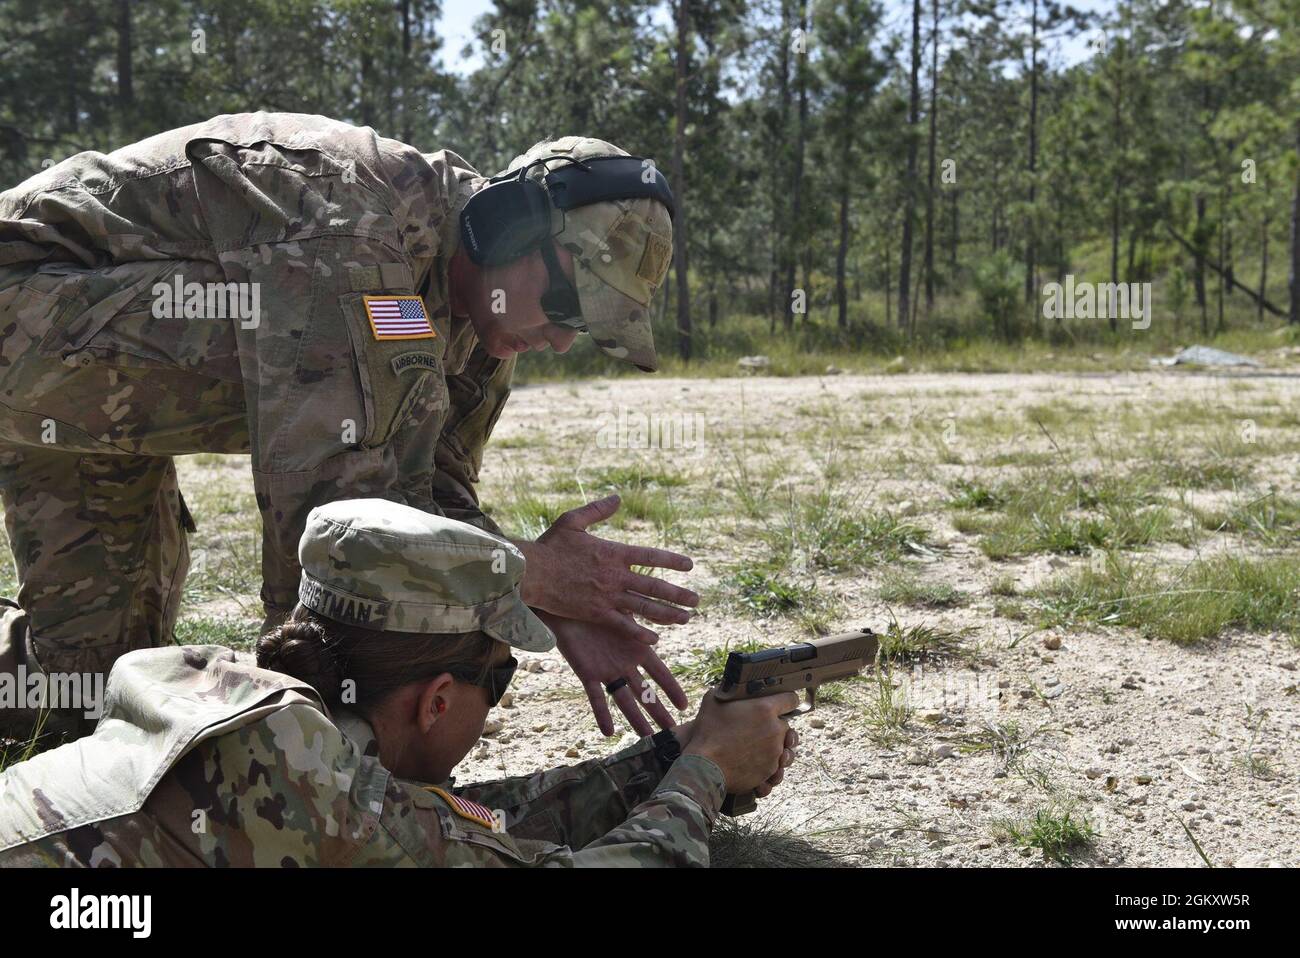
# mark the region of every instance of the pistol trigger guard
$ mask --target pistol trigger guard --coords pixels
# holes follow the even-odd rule
[[[809,688],[805,690],[805,707],[796,709],[786,713],[781,713],[780,719],[787,720],[809,713],[815,709],[815,689]]]

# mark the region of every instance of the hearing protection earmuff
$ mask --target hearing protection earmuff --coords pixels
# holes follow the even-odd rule
[[[542,247],[554,233],[553,213],[596,203],[619,199],[650,198],[665,205],[671,219],[675,214],[673,197],[665,176],[649,160],[630,156],[614,156],[579,159],[556,153],[494,178],[467,202],[460,215],[461,239],[468,256],[477,265],[500,266]],[[557,159],[569,160],[568,164],[545,174],[541,183],[526,176],[531,167]]]

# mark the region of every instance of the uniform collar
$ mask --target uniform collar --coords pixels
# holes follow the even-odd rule
[[[379,744],[373,728],[367,720],[357,712],[346,710],[338,710],[331,718],[340,730],[356,747],[360,755],[379,760]],[[433,783],[441,787],[450,788],[456,783],[453,775],[444,782]],[[418,785],[424,783],[412,783]]]
[[[336,725],[357,747],[359,754],[372,757],[377,759],[379,755],[378,742],[372,727],[368,721],[358,713],[347,710],[339,710],[332,717]]]

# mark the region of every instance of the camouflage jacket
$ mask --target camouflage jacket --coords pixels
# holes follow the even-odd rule
[[[109,154],[79,153],[0,195],[0,388],[6,415],[0,418],[0,442],[37,444],[52,421],[58,425],[58,447],[73,452],[161,455],[200,452],[250,452],[264,534],[263,599],[282,613],[293,607],[298,581],[296,546],[310,508],[333,499],[378,496],[498,530],[481,514],[474,489],[484,444],[508,395],[514,363],[488,357],[466,319],[452,320],[448,305],[448,264],[458,245],[458,212],[484,181],[463,159],[447,150],[429,154],[363,129],[315,116],[259,113],[227,116],[155,136]],[[400,339],[370,323],[366,295],[421,296],[433,332]]]
[[[0,866],[57,865],[108,866],[707,866],[708,838],[726,790],[718,766],[697,756],[683,756],[665,771],[647,738],[609,757],[527,776],[463,787],[437,787],[398,779],[380,763],[374,733],[362,717],[344,712],[333,722],[311,688],[288,676],[256,668],[220,646],[194,646],[135,651],[122,657],[111,674],[102,717],[94,735],[20,762],[0,774]]]

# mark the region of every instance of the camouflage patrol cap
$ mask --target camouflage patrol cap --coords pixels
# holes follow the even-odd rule
[[[648,308],[654,294],[664,280],[672,259],[673,243],[672,225],[667,208],[656,200],[639,198],[601,202],[572,209],[563,214],[563,229],[554,236],[556,242],[574,254],[575,280],[582,316],[593,339],[604,352],[651,372],[658,368]],[[601,139],[570,136],[538,143],[512,161],[506,173],[554,155],[555,162],[539,163],[528,176],[541,179],[545,172],[564,166],[568,160],[630,155],[623,150]]]
[[[298,548],[302,571],[298,601],[323,616],[353,626],[391,632],[432,633],[463,633],[480,631],[511,646],[534,653],[554,648],[554,635],[522,601],[517,587],[525,568],[525,558],[514,545],[476,527],[382,499],[339,500],[311,510]]]

